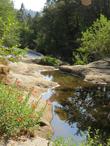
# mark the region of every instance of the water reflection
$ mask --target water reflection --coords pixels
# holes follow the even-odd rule
[[[57,81],[61,86],[57,88],[56,89],[53,93],[50,98],[51,101],[54,101],[54,117],[53,122],[55,125],[55,119],[59,118],[64,123],[68,124],[69,128],[70,126],[73,131],[74,129],[75,127],[75,133],[73,132],[74,134],[81,134],[82,131],[87,131],[88,127],[91,127],[91,133],[94,134],[96,128],[100,130],[100,134],[101,140],[104,140],[110,137],[110,86],[100,85],[102,86],[96,85],[92,85],[82,81],[81,79],[75,77],[69,76],[71,75],[61,73],[57,71],[53,71],[55,72],[50,72],[44,73],[45,75],[52,76],[54,81]],[[57,119],[56,122],[58,121]]]
[[[65,101],[61,102],[62,101],[59,101],[61,106],[60,107],[56,106],[55,108],[55,112],[58,114],[61,119],[65,121],[71,126],[74,124],[72,123],[77,123],[78,131],[76,132],[80,133],[80,131],[85,131],[90,126],[93,131],[96,129],[100,129],[100,133],[102,138],[106,137],[106,138],[110,136],[110,95],[109,86],[108,88],[107,86],[105,91],[103,91],[105,87],[101,87],[99,90],[98,87],[82,87],[84,88],[74,89],[73,96],[67,97]]]

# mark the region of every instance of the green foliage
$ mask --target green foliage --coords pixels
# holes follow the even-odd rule
[[[19,24],[15,19],[14,21],[11,17],[9,18],[8,19],[6,23],[4,23],[4,25],[3,34],[1,40],[2,44],[8,47],[11,47],[17,45],[19,42],[19,31],[18,33],[19,28]]]
[[[57,66],[61,65],[62,62],[60,60],[50,56],[45,56],[42,58],[41,59],[39,63],[44,65]]]
[[[97,132],[94,138],[91,138],[89,134],[88,133],[88,137],[86,141],[82,141],[80,144],[77,145],[81,146],[102,146],[107,145],[105,146],[110,146],[110,139],[107,140],[107,143],[103,144],[105,143],[102,144],[100,140],[100,138],[98,134],[98,132]],[[53,141],[53,145],[51,146],[77,146],[72,138],[66,138],[66,139],[59,137],[61,138],[57,138],[57,139]]]
[[[27,11],[22,3],[20,10],[15,10],[13,4],[12,0],[0,0],[0,44],[7,47],[11,47],[17,45],[18,45],[22,48],[28,47],[28,48],[36,50],[48,55],[56,56],[71,63],[72,63],[72,57],[76,55],[76,48],[79,48],[80,44],[77,40],[81,36],[81,32],[90,26],[100,15],[100,13],[104,14],[108,18],[110,18],[110,10],[109,6],[110,4],[110,0],[105,1],[101,0],[94,0],[91,6],[83,6],[79,0],[48,0],[43,10],[43,12],[39,13],[37,12],[34,18],[30,15],[32,14],[27,14]],[[82,34],[84,39],[80,40],[83,42],[89,42],[89,44],[86,43],[87,47],[85,48],[85,44],[81,43],[81,50],[78,50],[78,54],[76,58],[78,64],[82,64],[88,62],[88,58],[90,58],[89,61],[93,60],[94,58],[103,54],[107,54],[109,47],[109,21],[104,18],[101,18],[102,21],[97,20],[96,24],[92,27],[88,29],[88,32]],[[93,54],[95,55],[96,52],[100,47],[99,54],[92,58]],[[93,37],[95,41],[97,38],[97,43],[93,41]],[[86,50],[88,46],[89,48],[90,51]],[[105,29],[105,24],[108,24]],[[96,36],[92,34],[96,34]],[[92,41],[88,41],[91,39]]]
[[[81,43],[81,47],[77,50],[78,52],[78,54],[76,56],[76,63],[78,64],[80,62],[88,63],[89,61],[93,61],[99,59],[99,58],[108,57],[110,56],[110,20],[106,20],[108,19],[104,16],[102,15],[101,14],[100,19],[98,19],[94,22],[92,26],[88,28],[85,32],[82,33]],[[92,56],[92,60],[91,58]]]
[[[13,16],[14,12],[13,14],[14,9],[13,8],[13,4],[11,0],[0,0],[0,15],[3,19],[3,21],[5,21],[9,18],[7,17],[12,15],[12,18]]]
[[[82,142],[81,146],[110,146],[110,139],[107,140],[107,143],[101,142],[100,135],[99,137],[98,131],[96,131],[96,135],[92,138],[88,133],[88,137],[86,142]]]
[[[30,94],[26,95],[28,96],[23,96],[23,95],[22,91],[18,90],[15,86],[8,86],[1,83],[0,84],[0,135],[9,137],[14,135],[14,136],[18,134],[22,131],[29,131],[37,127],[38,127],[38,125],[42,112],[36,112],[35,109],[35,105],[29,105],[29,100]],[[37,104],[38,104],[37,102],[36,106],[37,108]]]
[[[5,46],[10,47],[17,45],[19,42],[19,24],[16,18],[16,10],[15,12],[13,4],[11,0],[1,0],[0,3],[0,44],[1,44]]]
[[[64,60],[71,62],[72,60],[72,53],[76,51],[76,48],[80,47],[79,46],[79,42],[77,42],[77,38],[79,38],[81,34],[81,31],[85,30],[96,18],[99,18],[99,15],[102,11],[103,15],[104,13],[108,18],[110,13],[109,6],[110,0],[106,2],[102,0],[94,0],[93,6],[91,7],[86,7],[81,5],[80,1],[76,0],[68,0],[70,1],[64,0],[48,0],[46,5],[42,13],[36,13],[36,16],[33,18],[29,13],[28,15],[23,4],[21,5],[21,9],[17,11],[18,10],[14,10],[13,4],[11,0],[1,0],[0,3],[0,43],[5,46],[10,47],[20,44],[18,45],[22,48],[28,47],[31,49],[35,49],[45,54],[51,55],[53,56],[57,56]],[[83,64],[81,63],[86,62],[85,58],[84,61],[78,61],[78,63]]]
[[[32,18],[30,14],[27,14],[27,10],[25,8],[24,4],[21,4],[21,6],[20,10],[17,11],[17,16],[20,26],[19,33],[20,39],[19,37],[20,41],[19,39],[20,43],[20,46],[21,48],[30,47],[31,50],[32,43],[33,41],[31,37],[32,37],[33,30],[31,30]]]
[[[69,138],[68,139],[60,138],[62,137],[59,138],[54,141],[52,146],[75,146],[77,145],[73,144],[73,140]]]
[[[74,45],[76,45],[76,36],[78,36],[80,27],[78,29],[78,25],[76,20],[77,14],[78,13],[75,13],[75,9],[73,7],[77,5],[72,0],[68,1],[61,0],[63,1],[53,1],[55,2],[48,1],[47,6],[44,8],[43,13],[36,15],[33,21],[31,28],[33,29],[34,34],[33,36],[33,32],[31,36],[34,48],[33,49],[35,48],[41,52],[49,55],[56,56],[57,56],[64,59],[65,57],[67,60],[71,60],[71,58],[69,58],[71,55],[73,48]],[[76,15],[75,17],[74,14]]]
[[[27,52],[27,49],[22,49],[18,48],[15,46],[16,47],[12,47],[10,48],[1,46],[0,49],[0,56],[1,56],[8,59],[8,60],[13,61],[17,61],[20,57],[24,56]]]
[[[32,21],[31,30],[30,41],[31,39],[29,46],[43,53],[48,55],[57,56],[64,60],[71,62],[72,62],[72,53],[75,53],[77,47],[78,49],[81,43],[76,40],[81,37],[81,32],[86,30],[96,19],[100,17],[100,12],[109,18],[110,18],[110,10],[109,6],[110,4],[110,0],[105,1],[103,0],[94,0],[91,6],[84,6],[82,5],[80,0],[47,0],[47,3],[42,13],[39,13],[39,15],[36,14],[36,15]]]
[[[86,58],[87,57],[83,56],[83,59],[81,59],[79,53],[79,49],[77,53],[73,53],[73,54],[75,57],[73,58],[76,58],[72,61],[74,62],[75,61],[75,63],[73,64],[78,65],[84,65],[86,62]]]

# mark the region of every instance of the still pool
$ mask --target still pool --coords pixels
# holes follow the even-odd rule
[[[53,128],[54,132],[53,139],[54,139],[58,137],[65,137],[63,138],[72,137],[75,141],[76,143],[80,143],[82,140],[86,139],[87,132],[89,127],[91,127],[91,134],[93,135],[98,128],[101,140],[104,141],[109,137],[110,137],[110,85],[96,85],[85,82],[80,78],[71,75],[58,71],[50,71],[48,72],[43,72],[42,75],[43,73],[45,79],[50,80],[57,82],[60,86],[55,89],[50,89],[45,93],[41,96],[45,99],[49,99],[52,103],[53,107],[53,118],[51,124]]]

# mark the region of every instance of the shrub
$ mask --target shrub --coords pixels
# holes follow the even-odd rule
[[[79,63],[79,59],[80,60],[85,63],[91,62],[92,61],[97,60],[104,57],[110,57],[110,20],[107,20],[107,18],[105,16],[101,15],[100,18],[95,21],[91,27],[89,27],[86,31],[82,33],[81,43],[81,47],[78,49],[77,50],[77,56],[76,54],[74,55],[76,60],[76,63]]]
[[[99,133],[99,130],[96,130],[96,133],[93,138],[92,136],[91,138],[90,134],[90,130],[89,128],[87,136],[87,140],[83,141],[79,144],[78,145],[81,146],[110,146],[110,138],[105,141],[107,142],[102,142],[102,138],[101,140]],[[77,143],[76,145],[75,142],[73,138],[64,138],[66,139],[59,137],[61,138],[58,138],[53,141],[53,145],[51,146],[77,146]]]
[[[85,57],[82,58],[84,59],[81,59],[79,53],[76,53],[75,58],[75,65],[83,65],[87,62]],[[73,61],[74,63],[74,60]]]
[[[13,61],[17,61],[20,57],[25,55],[27,51],[27,49],[20,49],[16,47],[12,47],[10,48],[2,46],[0,48],[0,56],[1,56],[8,59],[8,60]]]
[[[53,140],[53,145],[51,146],[76,146],[78,145],[74,143],[74,141],[69,140],[71,139],[57,138],[54,142]],[[105,146],[98,141],[97,140],[97,135],[96,138],[92,139],[94,138],[90,138],[85,142],[80,143],[82,144],[77,144],[80,146]],[[104,145],[106,146],[110,146],[110,138],[107,143],[107,144]]]
[[[76,146],[75,143],[74,145],[72,139],[68,138],[65,139],[61,137],[59,138],[58,138],[54,141],[52,146]]]
[[[22,91],[18,91],[18,89],[14,86],[8,86],[1,83],[0,84],[0,135],[6,137],[14,136],[18,134],[22,131],[29,131],[34,129],[38,127],[40,118],[42,113],[42,108],[40,112],[36,112],[35,108],[37,107],[38,102],[34,103],[33,102],[31,106],[29,103],[29,93],[28,95],[24,97]]]
[[[41,57],[40,64],[53,66],[57,66],[61,65],[62,62],[60,60],[50,56],[44,56],[42,59]]]

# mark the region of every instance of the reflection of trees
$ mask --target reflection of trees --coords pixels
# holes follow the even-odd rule
[[[110,136],[110,91],[110,86],[105,88],[104,86],[100,86],[96,85],[93,86],[89,84],[82,81],[82,80],[75,77],[71,76],[67,74],[64,74],[58,71],[54,71],[52,72],[46,72],[42,74],[50,76],[52,76],[54,81],[58,82],[58,83],[62,86],[57,88],[55,93],[50,99],[51,101],[55,101],[59,103],[60,107],[56,106],[55,108],[55,112],[59,115],[60,119],[65,121],[71,126],[73,126],[73,123],[77,123],[78,131],[77,133],[80,133],[80,131],[85,131],[89,128],[87,127],[91,127],[91,131],[95,131],[95,129],[100,129],[100,134],[102,138],[102,139],[106,138]]]
[[[56,107],[55,110],[56,112],[62,120],[64,120],[71,126],[76,122],[79,130],[78,132],[87,130],[88,127],[91,127],[91,130],[99,129],[102,138],[106,138],[110,136],[110,94],[109,87],[99,86],[101,87],[95,86],[89,86],[91,87],[86,87],[80,88],[82,87],[75,89],[76,90],[70,92],[70,94],[66,94],[65,89],[64,91],[62,90],[56,93],[60,93],[59,94],[57,97],[56,95],[57,101],[61,106],[60,107]],[[54,98],[55,100],[55,95]],[[63,97],[64,95],[64,99]],[[59,100],[58,98],[59,96]]]

